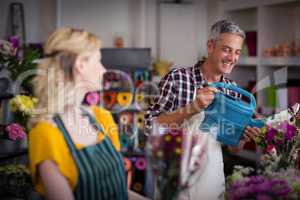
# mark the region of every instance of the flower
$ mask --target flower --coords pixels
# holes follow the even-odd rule
[[[258,195],[257,196],[257,200],[271,200],[273,199],[269,196],[264,194],[260,194]]]
[[[277,130],[271,127],[267,132],[266,135],[266,139],[269,143],[272,142],[272,139],[273,141],[275,134],[276,136]]]
[[[10,37],[8,41],[9,41],[14,49],[20,48],[19,47],[19,41],[18,37],[14,36]]]
[[[100,100],[100,96],[98,92],[91,92],[87,94],[85,100],[85,102],[89,105],[95,105],[99,104]]]
[[[14,140],[14,141],[18,139],[24,139],[26,137],[26,133],[24,132],[23,127],[22,128],[19,124],[15,123],[13,123],[9,125],[4,129],[7,131],[9,139]]]
[[[0,40],[0,52],[3,56],[4,57],[6,58],[10,56],[14,56],[16,52],[15,53],[15,49],[12,44],[8,41],[2,40]]]
[[[38,101],[38,99],[33,97],[31,97],[24,95],[18,95],[11,99],[9,103],[12,112],[16,112],[19,111],[25,115],[30,116],[32,113],[34,108]]]
[[[295,137],[297,132],[297,128],[294,126],[285,121],[285,122],[280,123],[279,127],[279,131],[280,129],[284,134],[285,139],[289,141],[290,141]]]
[[[296,167],[297,163],[299,163],[296,155],[298,150],[300,147],[300,139],[299,128],[294,124],[287,120],[290,117],[287,117],[288,113],[283,110],[280,115],[277,115],[276,119],[267,121],[267,124],[261,130],[259,134],[255,139],[256,144],[261,147],[265,155],[261,156],[265,160],[261,160],[261,164],[266,168],[270,170],[278,170],[282,168],[286,168],[291,166]]]
[[[278,199],[287,198],[292,192],[293,191],[289,183],[283,178],[275,177],[271,177],[260,175],[256,176],[251,176],[247,177],[247,176],[240,180],[229,184],[227,193],[230,200],[235,200],[258,199],[267,200],[270,199]]]

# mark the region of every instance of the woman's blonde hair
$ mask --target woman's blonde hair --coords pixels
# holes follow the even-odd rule
[[[29,125],[32,127],[36,122],[43,120],[50,120],[54,113],[61,112],[66,103],[64,101],[67,92],[74,88],[73,69],[74,63],[78,55],[91,51],[100,50],[101,44],[100,40],[95,35],[83,30],[68,28],[59,28],[50,35],[44,45],[44,51],[45,57],[39,63],[38,69],[39,69],[37,74],[33,81],[35,95],[39,101],[35,114],[32,118]]]

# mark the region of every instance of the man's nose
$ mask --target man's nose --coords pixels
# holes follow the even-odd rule
[[[234,53],[229,53],[227,57],[227,58],[229,61],[233,61],[234,59],[234,55],[235,57]]]

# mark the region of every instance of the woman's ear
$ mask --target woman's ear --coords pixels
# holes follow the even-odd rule
[[[82,55],[78,55],[75,60],[74,65],[74,74],[78,75],[82,75],[83,74],[87,63],[87,59]]]

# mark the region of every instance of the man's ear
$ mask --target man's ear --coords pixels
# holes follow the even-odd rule
[[[214,49],[214,45],[215,45],[213,41],[212,40],[208,40],[207,43],[207,53],[210,54],[212,53]]]

